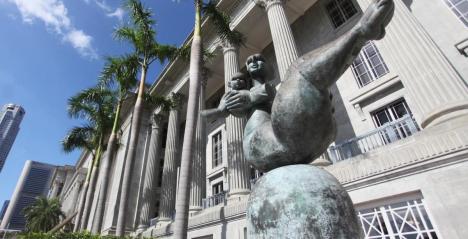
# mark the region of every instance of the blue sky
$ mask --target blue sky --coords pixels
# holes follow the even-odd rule
[[[122,2],[117,0],[0,0],[0,104],[13,103],[22,105],[26,112],[19,134],[0,174],[0,206],[10,198],[26,160],[32,160],[59,165],[69,164],[74,165],[80,152],[68,154],[63,153],[59,143],[68,129],[80,122],[69,119],[66,112],[66,102],[69,97],[81,90],[94,84],[103,64],[103,56],[116,55],[131,51],[127,44],[113,40],[112,35],[113,29],[127,21],[127,17],[122,8]],[[193,24],[193,0],[174,1],[168,0],[143,0],[144,4],[152,9],[155,15],[157,35],[157,40],[162,43],[180,45],[191,31]],[[153,82],[162,67],[154,64],[150,69],[148,81]]]

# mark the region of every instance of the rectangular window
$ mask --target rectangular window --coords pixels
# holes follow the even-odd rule
[[[220,194],[224,192],[223,187],[223,183],[222,181],[218,183],[217,183],[212,186],[212,194],[215,195]]]
[[[384,125],[393,121],[395,121],[403,117],[411,114],[406,102],[404,99],[400,99],[374,112],[372,115],[374,122],[377,127],[380,127]]]
[[[339,27],[340,26],[357,13],[357,10],[351,0],[332,0],[325,6],[329,16],[335,28]]]
[[[464,25],[468,27],[468,0],[444,0],[445,2],[455,15],[462,21]]]
[[[422,199],[416,199],[373,208],[361,210],[357,213],[366,239],[383,239],[398,238],[403,239],[407,238],[422,239],[437,239],[439,238],[429,217]]]
[[[353,62],[351,67],[354,75],[360,88],[379,78],[388,73],[389,71],[378,50],[373,42],[369,40],[366,44]]]
[[[218,132],[212,136],[212,167],[214,168],[222,164],[222,132],[220,131]]]
[[[378,110],[371,113],[374,123],[376,127],[381,129],[379,132],[382,139],[384,143],[390,143],[409,136],[413,134],[418,131],[418,128],[412,117],[411,112],[405,100],[404,99],[400,99],[396,101],[383,107]]]

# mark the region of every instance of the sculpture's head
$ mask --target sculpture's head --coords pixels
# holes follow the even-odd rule
[[[234,74],[230,80],[229,81],[228,85],[231,89],[236,90],[240,90],[247,89],[247,82],[245,78],[245,75],[239,72],[235,74]]]
[[[256,54],[249,56],[246,61],[246,66],[247,70],[253,79],[254,78],[260,78],[264,80],[264,79],[266,75],[266,65],[264,57],[260,54]]]

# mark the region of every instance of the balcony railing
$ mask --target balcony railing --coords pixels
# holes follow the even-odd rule
[[[202,199],[202,204],[204,209],[216,206],[216,205],[223,204],[226,202],[226,192],[223,192],[204,199]]]
[[[329,152],[332,162],[336,162],[347,159],[371,151],[375,149],[394,142],[412,135],[417,132],[419,128],[413,118],[409,115],[384,125],[364,135],[356,137],[334,146],[330,146]]]

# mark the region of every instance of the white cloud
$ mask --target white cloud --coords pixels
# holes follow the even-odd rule
[[[100,8],[108,12],[112,11],[111,7],[103,0],[95,0],[95,2],[98,6]]]
[[[64,38],[67,41],[72,44],[73,47],[79,51],[82,55],[90,57],[94,59],[97,58],[97,55],[91,44],[92,40],[91,36],[87,35],[81,30],[72,30],[66,34]]]
[[[106,15],[109,17],[117,17],[121,23],[122,19],[123,21],[123,17],[125,13],[123,9],[122,8],[118,8],[113,12]]]
[[[93,0],[93,1],[99,8],[105,12],[107,17],[115,17],[120,21],[122,21],[124,14],[125,13],[123,9],[119,7],[114,10],[113,10],[111,6],[109,6],[105,0]],[[91,1],[89,0],[83,0],[87,3],[89,3]]]
[[[95,58],[97,55],[91,43],[92,41],[92,37],[86,34],[81,30],[75,29],[68,15],[68,11],[64,4],[61,0],[8,0],[16,5],[22,17],[22,20],[26,23],[32,24],[36,20],[42,21],[48,28],[52,29],[66,41],[70,43],[78,52],[84,56]]]

